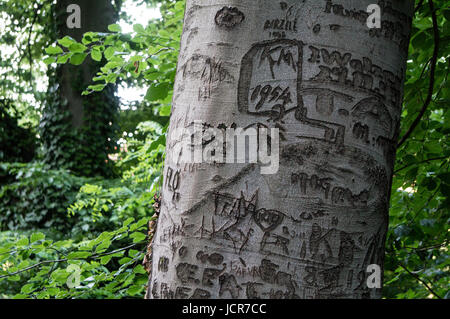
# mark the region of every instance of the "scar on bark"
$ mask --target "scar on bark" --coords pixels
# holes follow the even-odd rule
[[[234,7],[223,7],[222,9],[218,11],[215,17],[215,22],[219,27],[223,27],[227,29],[231,29],[243,22],[245,18],[245,16],[238,8]]]

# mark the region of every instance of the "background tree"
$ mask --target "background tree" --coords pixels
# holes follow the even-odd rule
[[[86,176],[92,176],[99,175],[108,176],[112,174],[110,165],[105,165],[108,161],[108,154],[115,153],[117,126],[116,122],[118,102],[114,95],[115,89],[111,84],[104,91],[88,96],[82,96],[83,90],[90,84],[100,66],[101,55],[89,57],[84,53],[85,45],[73,41],[81,41],[84,34],[89,31],[100,32],[108,32],[108,26],[117,20],[119,8],[114,8],[111,1],[77,1],[80,11],[73,11],[67,10],[73,1],[59,0],[54,9],[57,28],[57,37],[63,39],[59,42],[66,47],[72,46],[73,54],[65,56],[72,63],[59,66],[50,76],[50,80],[48,101],[40,125],[45,157],[44,161],[54,168],[68,168],[77,173]],[[79,13],[80,28],[68,24],[77,20],[77,13]]]

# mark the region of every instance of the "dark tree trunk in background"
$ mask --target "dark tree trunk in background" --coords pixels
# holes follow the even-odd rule
[[[114,153],[115,141],[115,120],[118,108],[118,101],[115,96],[115,87],[109,86],[104,91],[85,96],[80,94],[92,83],[92,79],[99,68],[100,64],[94,61],[88,56],[81,66],[66,64],[59,66],[56,71],[51,73],[50,84],[50,91],[53,95],[46,106],[41,124],[42,133],[45,155],[45,161],[55,168],[68,168],[80,175],[89,176],[101,175],[106,176],[111,175],[110,166],[108,162],[108,154]],[[55,18],[57,22],[57,27],[55,31],[57,39],[69,36],[80,42],[85,32],[108,32],[108,25],[115,23],[118,17],[111,0],[82,1],[58,0],[55,6]],[[81,28],[68,28],[67,19],[71,12],[67,13],[67,7],[72,4],[78,4],[81,9]]]
[[[276,1],[272,0],[187,0],[169,135],[160,215],[153,246],[153,264],[148,293],[149,298],[378,298],[382,289],[371,289],[367,284],[368,266],[374,264],[383,268],[385,238],[388,225],[389,199],[401,110],[413,1],[335,0]],[[261,175],[259,164],[204,164],[185,165],[171,151],[179,141],[173,132],[177,128],[190,126],[194,121],[201,121],[204,128],[263,127],[280,128],[280,169],[275,175]],[[376,2],[381,6],[381,29],[369,29],[367,7]]]

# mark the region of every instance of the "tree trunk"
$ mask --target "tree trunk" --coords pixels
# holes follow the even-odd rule
[[[71,14],[67,9],[74,1],[70,0],[58,0],[56,7],[59,15],[59,33],[60,37],[69,36],[80,42],[85,32],[108,32],[108,25],[115,23],[117,17],[114,11],[111,1],[107,0],[94,1],[88,0],[76,1],[76,4],[80,7],[81,17],[80,28],[70,28],[67,24],[67,20]],[[96,63],[89,58],[80,66],[74,66],[70,64],[65,64],[62,66],[60,82],[61,88],[61,95],[70,102],[68,106],[72,114],[72,122],[75,127],[79,127],[83,125],[83,115],[84,111],[83,102],[84,98],[79,93],[80,90],[85,88],[92,83],[92,79],[97,71]],[[80,75],[78,87],[74,88],[74,75]]]
[[[58,66],[57,70],[50,75],[50,100],[47,104],[41,124],[45,156],[45,162],[56,168],[67,168],[80,175],[89,176],[111,176],[111,168],[108,164],[108,154],[114,153],[115,139],[115,120],[118,108],[118,101],[115,95],[116,88],[110,84],[104,91],[82,97],[82,92],[93,82],[93,78],[100,67],[101,63],[93,61],[89,55],[81,65],[77,66],[68,63]],[[110,0],[82,0],[78,1],[66,0],[58,0],[55,5],[55,14],[57,39],[68,36],[80,42],[85,32],[108,32],[108,25],[116,23],[118,16]],[[73,25],[77,13],[79,13],[79,25]],[[73,4],[79,5],[79,11],[73,11]],[[57,96],[53,97],[56,87]],[[64,111],[68,111],[66,117]]]
[[[183,34],[168,137],[161,210],[153,246],[153,266],[147,298],[381,298],[381,289],[372,287],[371,265],[383,266],[385,237],[388,226],[389,200],[401,110],[413,1],[377,2],[381,8],[381,29],[369,28],[367,8],[373,0],[286,1],[260,0],[187,0]],[[201,151],[208,152],[212,144],[221,142],[219,137],[205,137],[213,128],[221,130],[243,128],[249,136],[248,151],[262,150],[269,147],[274,160],[279,149],[279,169],[274,174],[260,157],[258,163],[251,163],[252,153],[246,156],[247,163],[221,163],[219,151],[211,153],[216,161],[187,163],[179,159],[184,155],[174,151],[180,145],[178,128],[194,129],[194,150],[198,132],[203,133]],[[275,130],[267,141],[259,134],[263,129],[279,129],[279,144]],[[232,155],[235,146],[227,139],[223,155]]]

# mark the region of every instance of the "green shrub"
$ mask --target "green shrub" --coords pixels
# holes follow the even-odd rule
[[[36,150],[36,139],[35,135],[31,129],[27,129],[19,126],[18,120],[22,115],[16,110],[11,102],[7,100],[0,99],[0,162],[29,162],[34,158]],[[0,184],[3,182],[0,178]]]
[[[41,164],[22,164],[0,163],[0,178],[10,182],[0,187],[0,231],[11,230],[50,229],[54,232],[66,233],[70,231],[75,224],[76,220],[67,218],[67,208],[75,201],[77,192],[88,179],[74,176],[65,170],[48,170]]]

